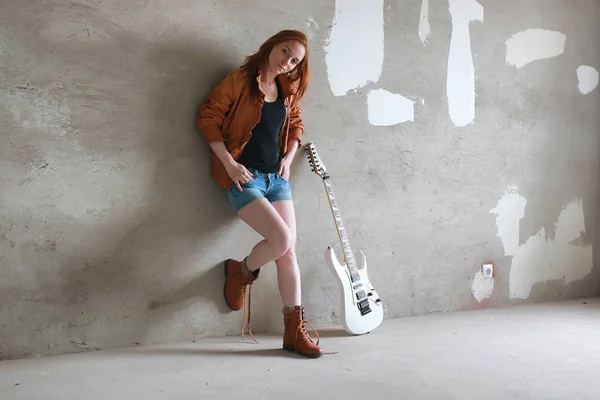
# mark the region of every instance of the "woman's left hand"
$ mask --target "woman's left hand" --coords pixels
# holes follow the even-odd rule
[[[290,168],[292,159],[290,157],[284,156],[282,160],[280,165],[279,172],[278,172],[281,177],[286,180],[289,180],[290,172]]]

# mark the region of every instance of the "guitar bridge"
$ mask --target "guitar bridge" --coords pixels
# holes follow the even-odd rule
[[[358,302],[358,307],[360,311],[363,316],[373,311],[370,308],[368,301],[368,299],[363,300]]]

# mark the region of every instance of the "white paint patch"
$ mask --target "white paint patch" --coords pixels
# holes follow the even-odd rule
[[[532,288],[536,283],[544,283],[550,280],[562,280],[565,285],[584,278],[591,273],[593,267],[592,246],[588,244],[578,245],[578,239],[585,230],[584,216],[581,199],[577,199],[566,206],[558,217],[554,239],[545,240],[545,229],[541,229],[537,235],[533,236],[517,250],[513,258],[509,279],[510,299],[528,299]]]
[[[498,231],[498,236],[502,241],[504,249],[504,254],[510,256],[515,254],[519,246],[520,230],[520,220],[524,217],[525,209],[527,203],[526,199],[519,195],[516,186],[511,186],[498,202],[496,207],[489,212],[496,214],[496,223]]]
[[[483,22],[484,16],[484,9],[476,0],[449,0],[449,9],[452,21],[452,31],[448,61],[447,82],[447,94],[450,118],[455,125],[461,127],[466,126],[474,120],[475,104],[475,78],[469,26],[471,21]]]
[[[313,38],[318,30],[318,25],[312,16],[308,16],[308,21],[306,25],[307,31],[307,35],[309,39]]]
[[[419,36],[424,46],[428,43],[429,37],[431,33],[431,29],[429,21],[429,0],[422,0],[420,15],[419,30]]]
[[[564,33],[542,29],[529,29],[515,34],[506,41],[506,63],[515,67],[520,68],[534,61],[556,57],[564,53],[566,38]]]
[[[325,46],[326,54],[325,58],[330,88],[335,96],[342,96],[353,90],[363,87],[370,82],[374,83],[379,80],[384,60],[384,20],[383,15],[384,5],[383,0],[335,0],[335,16],[328,42]]]
[[[594,67],[583,65],[578,67],[577,71],[578,83],[578,87],[579,91],[583,94],[588,94],[592,92],[598,85],[599,81],[599,73]]]
[[[383,89],[377,89],[369,92],[367,99],[368,113],[369,122],[373,125],[378,126],[389,126],[408,121],[414,121],[414,102],[398,94],[395,94]]]
[[[482,272],[478,271],[473,280],[471,288],[471,292],[476,300],[477,300],[480,304],[482,300],[489,298],[492,294],[494,289],[494,279],[488,279],[484,278]]]

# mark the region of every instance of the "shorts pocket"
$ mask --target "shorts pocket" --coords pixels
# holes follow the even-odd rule
[[[282,175],[277,174],[278,184],[278,186],[282,189],[289,191],[291,191],[291,186],[290,182],[281,176]]]

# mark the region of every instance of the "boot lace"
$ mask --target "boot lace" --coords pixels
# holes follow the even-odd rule
[[[318,333],[312,324],[302,316],[296,332],[295,340],[296,346],[297,347],[299,337],[298,335],[300,332],[300,338],[306,337],[310,342],[314,343],[318,346],[318,345],[320,341],[320,337]],[[310,324],[311,328],[317,337],[317,342],[315,343],[312,339],[309,334],[306,330],[305,325],[305,323]]]
[[[251,313],[251,294],[252,282],[249,283],[241,286],[240,290],[243,291],[247,287],[248,294],[247,299],[248,297],[248,306],[246,306],[246,297],[244,294],[244,301],[243,305],[244,311],[244,319],[242,325],[241,332],[242,340],[245,340],[245,327],[247,321],[248,332],[250,336],[256,344],[260,343],[256,339],[252,333],[251,328],[251,323],[250,319]]]
[[[296,351],[298,351],[298,339],[306,338],[308,340],[318,346],[320,341],[320,337],[318,333],[310,321],[306,320],[304,317],[304,310],[298,312],[297,318],[301,321],[300,322],[296,331],[295,339],[295,343]],[[316,336],[317,338],[316,344],[312,339],[306,329],[305,324],[309,325]],[[338,352],[328,351],[330,352],[323,351],[322,355],[323,354],[337,354]]]

